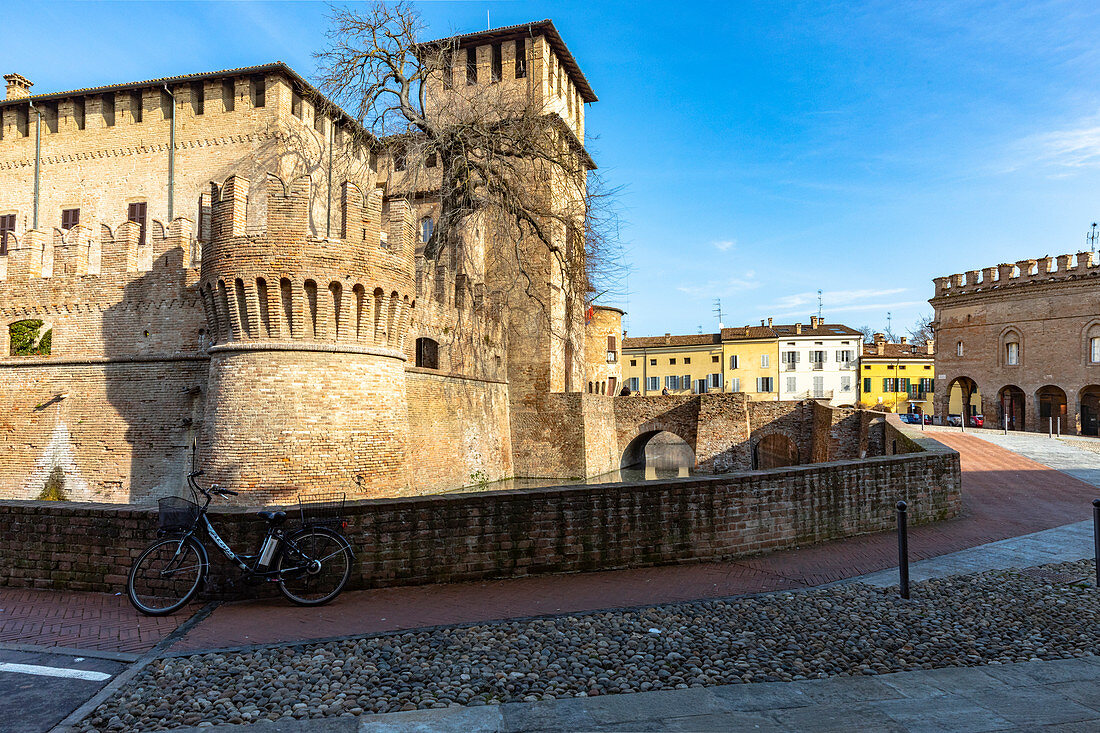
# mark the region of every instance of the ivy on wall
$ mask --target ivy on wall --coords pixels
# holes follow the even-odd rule
[[[45,333],[40,335],[40,331],[44,322],[35,318],[14,323],[9,327],[10,347],[10,356],[26,356],[47,355],[51,354],[52,340],[52,329],[48,329]]]
[[[63,469],[59,466],[55,466],[47,478],[42,491],[37,498],[39,501],[67,501],[67,496],[64,490],[65,478]]]

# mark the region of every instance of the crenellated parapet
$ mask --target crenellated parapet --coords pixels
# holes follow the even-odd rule
[[[983,292],[989,292],[1030,283],[1039,283],[1072,280],[1100,275],[1100,264],[1091,252],[1080,252],[1075,255],[1065,254],[1056,257],[1046,256],[1035,259],[1025,259],[1012,263],[1002,263],[996,266],[935,278],[935,298]]]
[[[232,176],[221,185],[211,184],[211,238],[203,246],[200,284],[203,303],[215,346],[251,342],[257,347],[323,342],[401,352],[415,300],[411,209],[406,201],[390,202],[388,219],[384,222],[381,191],[372,191],[365,195],[354,183],[345,183],[341,190],[340,239],[313,237],[309,224],[313,191],[308,176],[286,182],[270,174],[254,188],[244,177]],[[252,233],[246,223],[258,212],[263,223],[260,233]]]
[[[18,235],[8,234],[8,254],[0,257],[0,279],[10,288],[18,283],[46,279],[58,284],[70,279],[88,285],[98,278],[111,281],[136,279],[156,268],[166,268],[184,270],[198,267],[198,258],[193,235],[193,221],[181,217],[172,221],[167,228],[157,221],[149,222],[143,243],[141,226],[134,222],[124,222],[112,229],[106,224],[87,222],[65,230],[29,230]]]

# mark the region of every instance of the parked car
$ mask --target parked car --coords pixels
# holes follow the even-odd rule
[[[961,415],[957,414],[949,414],[947,417],[947,426],[962,427],[962,419]]]
[[[979,428],[983,427],[984,423],[984,415],[973,415],[970,419],[970,426]]]

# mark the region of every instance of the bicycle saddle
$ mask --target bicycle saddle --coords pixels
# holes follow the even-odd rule
[[[282,511],[259,511],[256,515],[273,524],[281,524],[287,517],[286,512]]]

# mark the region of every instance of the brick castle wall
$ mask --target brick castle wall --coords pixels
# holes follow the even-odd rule
[[[957,453],[941,448],[912,454],[662,482],[537,489],[363,501],[348,505],[349,530],[359,560],[351,587],[360,588],[472,580],[733,558],[892,528],[896,501],[908,501],[910,521],[917,524],[954,517],[960,510],[960,471]],[[155,510],[125,506],[3,501],[0,509],[0,585],[114,592],[122,588],[130,562],[154,536]],[[223,510],[213,520],[226,530],[223,536],[244,551],[253,551],[264,525],[245,510]]]

